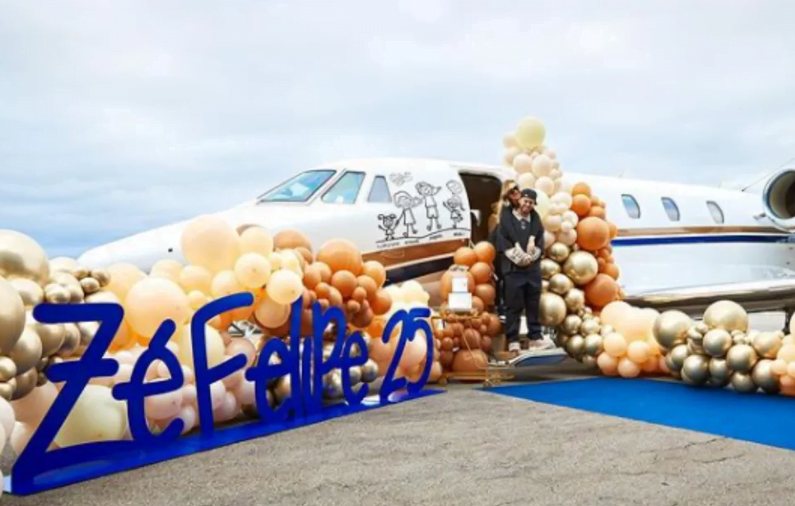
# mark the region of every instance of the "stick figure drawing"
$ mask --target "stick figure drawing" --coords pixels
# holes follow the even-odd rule
[[[417,234],[417,230],[415,226],[416,222],[412,209],[422,204],[422,199],[419,197],[413,197],[405,191],[400,191],[394,194],[393,200],[396,206],[401,210],[401,214],[397,221],[404,224],[406,229],[402,237],[408,237],[410,233]]]
[[[437,187],[425,182],[421,182],[416,185],[417,192],[424,198],[424,202],[426,209],[426,216],[428,219],[427,231],[431,231],[435,222],[437,230],[441,230],[442,227],[439,221],[439,216],[438,207],[434,196],[438,194],[442,187]]]

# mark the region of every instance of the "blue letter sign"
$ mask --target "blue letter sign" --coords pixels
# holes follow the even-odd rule
[[[92,378],[113,376],[120,368],[115,360],[103,357],[123,320],[124,312],[120,305],[111,303],[65,304],[39,304],[32,311],[36,320],[45,324],[99,322],[98,331],[79,360],[52,365],[47,371],[50,381],[64,384],[53,404],[13,468],[9,492],[24,495],[90,479],[344,415],[403,400],[440,393],[434,390],[423,390],[430,373],[434,348],[433,335],[428,322],[430,310],[426,308],[396,311],[387,324],[382,338],[386,343],[398,324],[401,330],[395,355],[385,375],[377,401],[368,403],[369,385],[364,384],[355,392],[349,371],[368,362],[367,345],[360,330],[347,334],[347,323],[342,309],[333,307],[324,311],[318,302],[313,305],[313,336],[301,336],[302,299],[293,303],[289,347],[281,338],[268,339],[257,360],[244,374],[246,379],[255,383],[256,406],[260,419],[216,429],[213,423],[211,385],[246,367],[246,357],[241,353],[211,368],[208,363],[205,336],[206,323],[217,315],[253,304],[251,293],[240,293],[214,300],[195,313],[190,324],[200,432],[180,437],[185,425],[177,417],[159,435],[150,432],[143,406],[147,397],[180,389],[185,381],[178,358],[166,346],[177,328],[171,319],[163,322],[136,363],[129,381],[115,385],[112,390],[113,397],[127,403],[131,440],[88,443],[47,451],[79,397]],[[394,378],[406,342],[415,339],[421,332],[427,341],[427,358],[424,371],[417,382]],[[323,376],[336,369],[341,369],[344,404],[323,406]],[[290,393],[275,410],[270,406],[267,384],[284,376],[289,376]],[[146,370],[159,359],[170,371],[170,378],[145,383]],[[324,354],[323,338],[330,323],[336,324],[337,334],[330,354]]]

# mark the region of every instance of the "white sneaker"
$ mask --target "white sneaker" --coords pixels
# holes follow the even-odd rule
[[[517,353],[521,352],[521,347],[519,342],[511,342],[508,347],[508,351],[511,352],[517,352]]]
[[[555,344],[545,339],[539,339],[537,340],[531,340],[529,343],[529,349],[534,350],[539,350],[550,349],[555,348]]]

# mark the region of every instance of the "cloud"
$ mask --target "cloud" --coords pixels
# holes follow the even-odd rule
[[[528,1],[420,0],[388,2],[295,0],[290,2],[192,2],[190,10],[153,1],[37,3],[20,0],[0,3],[0,200],[0,225],[33,234],[53,255],[76,254],[91,246],[206,211],[219,210],[261,193],[298,170],[338,159],[371,156],[437,157],[496,164],[501,161],[501,137],[528,113],[543,119],[565,170],[718,185],[775,168],[795,154],[795,101],[795,60],[790,53],[795,41],[788,1],[676,0],[662,3],[615,0]]]

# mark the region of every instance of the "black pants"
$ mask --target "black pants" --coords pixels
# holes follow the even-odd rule
[[[506,327],[506,335],[508,342],[516,342],[519,336],[521,316],[524,311],[526,317],[529,339],[537,340],[542,338],[541,326],[539,322],[539,307],[541,292],[541,275],[540,270],[534,269],[530,271],[515,271],[506,273],[504,277],[505,281]]]

